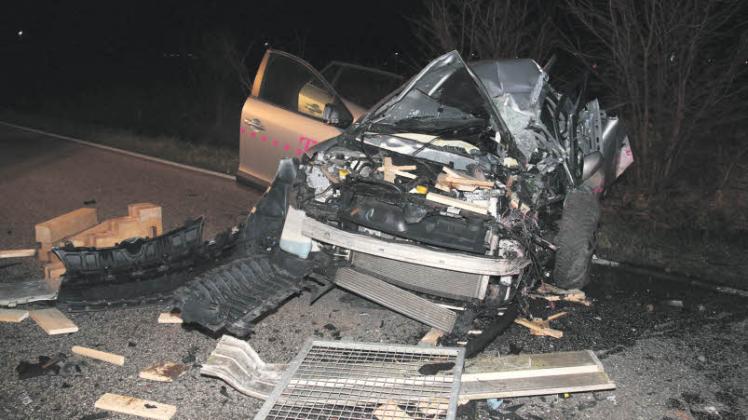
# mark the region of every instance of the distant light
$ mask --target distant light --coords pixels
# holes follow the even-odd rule
[[[17,33],[17,34],[19,38],[23,36],[24,32],[23,30],[19,30]]]

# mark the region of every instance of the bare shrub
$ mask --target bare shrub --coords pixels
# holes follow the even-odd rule
[[[548,58],[555,43],[553,16],[556,10],[555,2],[543,2],[532,0],[434,0],[423,2],[427,13],[413,21],[416,28],[416,37],[423,48],[421,52],[428,58],[432,58],[450,50],[458,50],[465,59],[477,59],[531,57],[542,63]]]
[[[564,31],[565,47],[591,70],[607,88],[610,96],[621,102],[638,162],[634,167],[636,186],[649,195],[660,193],[669,186],[692,152],[711,149],[730,135],[716,130],[725,126],[725,122],[745,111],[734,105],[745,93],[746,60],[748,56],[748,34],[744,20],[746,5],[738,0],[684,0],[674,3],[655,0],[566,0],[566,12],[570,15],[572,31]]]

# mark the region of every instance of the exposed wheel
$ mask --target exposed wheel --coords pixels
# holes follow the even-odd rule
[[[591,260],[595,247],[595,236],[600,216],[600,205],[597,196],[587,191],[576,190],[569,193],[565,199],[563,212],[555,242],[557,246],[553,276],[553,283],[559,287],[567,289],[580,288],[588,285]]]

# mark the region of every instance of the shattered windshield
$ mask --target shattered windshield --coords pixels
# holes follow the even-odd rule
[[[406,85],[404,89],[367,116],[363,121],[367,131],[396,135],[405,135],[421,134],[443,139],[464,141],[490,152],[495,152],[497,140],[508,135],[493,106],[482,87],[460,57],[457,52],[450,52],[433,61]]]

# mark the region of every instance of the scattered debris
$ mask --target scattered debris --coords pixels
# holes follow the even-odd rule
[[[544,283],[536,289],[534,293],[529,294],[530,297],[544,299],[551,302],[558,301],[566,301],[581,304],[585,306],[591,306],[591,302],[583,291],[578,289],[570,289],[568,290],[559,288],[547,283]]]
[[[183,322],[182,318],[180,313],[176,312],[165,312],[159,314],[158,321],[159,324],[182,324]]]
[[[410,346],[374,343],[360,343],[333,341],[308,341],[291,363],[274,390],[255,418],[312,418],[323,417],[334,408],[336,417],[348,417],[355,412],[357,418],[374,416],[381,419],[425,417],[420,411],[420,406],[430,410],[432,419],[454,419],[460,385],[459,376],[462,370],[464,350],[456,348]],[[423,365],[452,363],[452,368],[432,374],[424,374],[419,372]]]
[[[238,391],[246,395],[266,400],[288,366],[284,364],[266,364],[247,342],[224,334],[219,341],[216,347],[202,367],[200,373],[207,376],[216,377],[223,380]]]
[[[95,407],[99,409],[159,420],[167,420],[172,418],[176,413],[176,406],[161,403],[137,398],[110,393],[106,393],[99,398],[95,403]]]
[[[608,377],[601,363],[591,350],[586,351],[564,352],[496,357],[483,355],[466,361],[461,380],[460,400],[468,400],[501,398],[608,390],[615,389],[615,385]]]
[[[503,399],[491,398],[486,400],[486,403],[488,407],[491,411],[498,411],[501,407],[503,404]]]
[[[37,251],[34,247],[30,249],[16,249],[0,250],[0,259],[9,258],[13,258],[32,257],[36,255]]]
[[[72,352],[79,355],[103,361],[120,366],[123,366],[125,362],[125,358],[124,356],[106,352],[80,346],[72,346]]]
[[[139,377],[145,379],[162,382],[172,382],[181,375],[189,368],[186,365],[172,362],[162,362],[149,367],[146,369],[139,372]]]
[[[550,328],[550,321],[551,321],[569,314],[566,312],[559,312],[549,316],[545,319],[535,319],[531,320],[523,317],[516,318],[514,322],[529,329],[532,335],[543,336],[550,336],[556,338],[563,338],[563,331]]]
[[[13,307],[18,305],[32,302],[54,300],[58,294],[56,289],[51,287],[42,279],[36,279],[27,281],[15,282],[4,282],[0,283],[0,306]]]
[[[413,417],[412,417],[398,405],[396,401],[390,400],[383,403],[385,404],[380,405],[374,410],[372,414],[376,419],[381,420],[413,420]]]
[[[18,323],[24,320],[29,317],[29,312],[26,310],[4,309],[0,309],[0,322]]]
[[[192,345],[188,350],[186,355],[181,359],[182,363],[188,364],[193,363],[196,361],[196,356],[199,349],[196,345]]]
[[[21,403],[25,406],[26,406],[32,403],[33,401],[26,391],[22,391],[19,397]]]
[[[684,306],[683,302],[680,300],[663,300],[665,301],[661,301],[661,304],[672,307],[677,308],[683,308]]]
[[[432,346],[437,346],[439,342],[439,339],[445,335],[445,332],[439,329],[435,328],[431,328],[421,339],[419,342],[419,345]]]
[[[60,334],[73,333],[78,331],[78,327],[69,319],[56,308],[47,308],[49,309],[37,310],[32,310],[30,313],[30,317],[49,335],[55,335]]]
[[[61,366],[58,364],[66,359],[66,355],[62,353],[59,353],[53,357],[43,356],[39,356],[37,364],[25,361],[22,361],[17,365],[16,370],[19,380],[23,380],[45,375],[56,375],[60,373]]]

